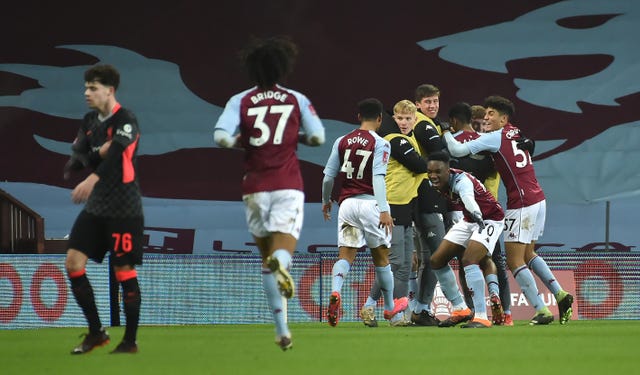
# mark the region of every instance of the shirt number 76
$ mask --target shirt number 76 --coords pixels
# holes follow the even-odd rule
[[[131,251],[133,246],[132,243],[132,237],[131,233],[112,233],[112,237],[114,238],[114,247],[113,249],[116,254],[121,253],[126,253]]]

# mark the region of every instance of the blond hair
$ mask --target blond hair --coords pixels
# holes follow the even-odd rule
[[[409,100],[404,99],[398,102],[394,105],[393,110],[394,114],[398,113],[399,114],[414,114],[417,112],[417,108],[415,104]]]

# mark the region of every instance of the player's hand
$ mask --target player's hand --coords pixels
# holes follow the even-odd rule
[[[479,225],[479,228],[478,233],[481,233],[485,226],[482,216],[480,212],[473,212],[472,215],[473,221]]]
[[[232,146],[233,148],[244,149],[242,145],[241,136],[240,132],[239,134],[238,133],[234,138],[235,140],[233,146]]]
[[[71,194],[72,201],[77,204],[82,203],[87,201],[96,183],[98,182],[99,178],[95,173],[91,173],[88,177],[77,185],[74,189]]]
[[[380,213],[380,218],[379,227],[381,228],[385,227],[385,234],[387,235],[391,233],[394,225],[393,220],[389,212],[385,211]]]
[[[328,203],[322,205],[322,209],[323,215],[325,221],[330,221],[331,217],[331,212],[332,204],[330,200]]]
[[[517,144],[517,148],[521,150],[525,150],[528,151],[531,156],[533,156],[535,149],[535,141],[531,139],[521,136],[520,138],[516,140]]]

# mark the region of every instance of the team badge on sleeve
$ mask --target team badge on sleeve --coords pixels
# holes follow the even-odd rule
[[[122,136],[128,138],[130,141],[132,138],[132,131],[133,129],[131,125],[130,124],[126,124],[121,128],[123,129],[119,129],[116,131],[116,135]]]
[[[314,114],[312,115],[317,116],[317,114],[315,110],[315,109],[311,103],[310,105],[309,103],[308,108],[311,114]]]

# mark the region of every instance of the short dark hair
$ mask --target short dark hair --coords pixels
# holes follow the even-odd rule
[[[374,120],[378,118],[382,114],[383,110],[383,105],[379,99],[373,98],[370,98],[362,100],[358,103],[358,113],[360,116],[361,120]]]
[[[437,151],[429,154],[428,161],[440,161],[446,163],[444,164],[449,164],[450,160],[450,158],[447,152],[441,151]]]
[[[484,107],[487,108],[491,107],[491,108],[495,109],[502,114],[507,115],[510,119],[515,113],[515,106],[511,101],[506,98],[497,95],[493,95],[486,98],[484,103]]]
[[[98,82],[103,85],[112,87],[117,91],[120,81],[120,75],[117,69],[111,65],[107,64],[99,64],[92,67],[85,71],[84,78],[85,82]]]
[[[435,95],[440,96],[440,89],[437,87],[431,84],[421,84],[416,88],[415,93],[415,100],[416,102],[420,102],[423,98],[433,96]]]
[[[456,102],[450,109],[448,113],[449,118],[454,118],[465,124],[469,124],[471,122],[472,114],[471,106],[465,102]]]
[[[298,48],[294,42],[287,36],[278,36],[260,39],[258,38],[253,38],[241,53],[241,58],[247,70],[250,80],[256,84],[260,89],[267,89],[272,87],[288,75],[293,69],[298,53]]]

